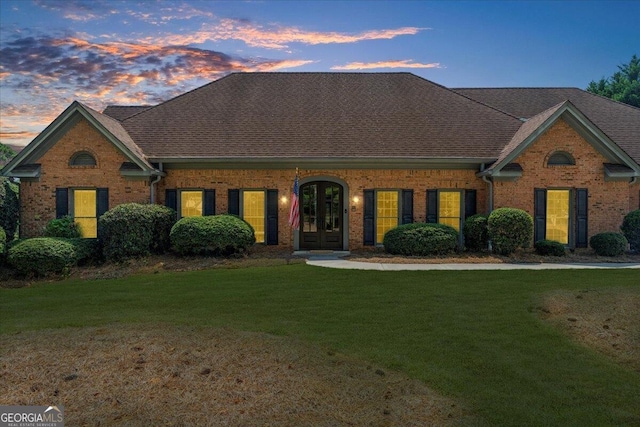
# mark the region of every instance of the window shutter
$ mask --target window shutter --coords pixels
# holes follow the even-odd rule
[[[401,224],[413,223],[413,190],[409,189],[404,189],[406,190],[402,190],[402,220]]]
[[[576,242],[575,240],[576,247],[583,248],[588,247],[588,189],[576,189]]]
[[[427,223],[438,223],[438,195],[437,190],[433,189],[431,190],[427,190],[427,210],[426,217]]]
[[[204,197],[203,216],[215,215],[215,202],[216,204],[215,190],[204,190]]]
[[[64,216],[68,215],[68,188],[56,188],[56,218],[60,218]]]
[[[108,211],[109,207],[109,192],[108,188],[98,188],[96,191],[96,204],[97,202],[96,211],[98,218]]]
[[[375,194],[374,190],[363,190],[364,202],[364,216],[363,221],[364,225],[363,242],[364,245],[375,245],[375,217],[374,213],[375,209]]]
[[[463,220],[476,214],[477,212],[477,198],[476,194],[477,194],[476,190],[465,190],[464,209],[465,215]]]
[[[545,189],[534,189],[534,243],[540,240],[545,239],[546,235],[546,199],[547,193]]]
[[[236,189],[228,189],[228,213],[239,216],[240,214],[240,190]]]
[[[165,206],[177,211],[177,190],[175,189],[166,189],[165,192]]]
[[[278,245],[278,189],[273,189],[271,190],[267,190],[267,200],[266,215],[267,219],[266,242],[267,245]]]

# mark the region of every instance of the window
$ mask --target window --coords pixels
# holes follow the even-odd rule
[[[83,238],[97,238],[97,204],[96,189],[77,189],[73,191],[73,213],[74,221],[79,225],[81,232]]]
[[[203,192],[200,190],[184,190],[180,192],[181,201],[180,199],[180,216],[182,217],[203,216]]]
[[[534,242],[545,239],[557,241],[571,247],[588,247],[588,189],[534,189]]]
[[[84,151],[75,153],[70,159],[69,164],[71,166],[96,166],[97,163],[94,157],[91,153]]]
[[[439,192],[438,211],[438,223],[448,225],[454,228],[459,232],[461,227],[461,191],[443,191],[445,190]]]
[[[560,166],[575,165],[575,161],[572,155],[566,152],[558,151],[551,155],[548,160],[547,165],[550,166]]]
[[[256,243],[265,243],[265,191],[243,191],[242,194],[243,198],[242,205],[242,218],[246,221],[254,228],[255,231]]]
[[[382,244],[385,233],[391,229],[398,226],[399,222],[399,191],[376,191],[376,243]]]
[[[556,241],[566,245],[569,245],[569,228],[570,190],[547,190],[547,196],[546,219],[546,239]]]

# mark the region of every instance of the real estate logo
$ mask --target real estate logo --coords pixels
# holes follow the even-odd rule
[[[64,427],[64,407],[60,405],[58,406],[0,406],[0,427]]]

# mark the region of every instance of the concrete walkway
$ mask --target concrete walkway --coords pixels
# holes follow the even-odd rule
[[[335,257],[323,255],[324,256],[312,256],[307,260],[307,264],[320,267],[343,269],[393,271],[447,270],[455,270],[459,271],[470,270],[538,270],[563,269],[640,269],[640,263],[582,263],[578,264],[564,263],[538,263],[540,264],[528,263],[513,264],[505,263],[483,263],[479,264],[465,263],[433,264],[406,264],[384,263],[375,263],[351,261],[342,259],[336,256]]]

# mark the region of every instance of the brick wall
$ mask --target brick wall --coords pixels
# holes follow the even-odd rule
[[[426,219],[426,189],[477,189],[478,212],[486,212],[486,184],[475,177],[475,171],[469,170],[366,170],[346,169],[334,170],[300,169],[299,179],[319,177],[337,178],[347,183],[350,200],[346,200],[344,205],[349,211],[349,237],[350,249],[360,248],[363,244],[363,189],[414,189],[414,221],[423,223]],[[277,189],[280,198],[285,195],[288,201],[279,203],[279,245],[289,247],[293,246],[293,236],[287,223],[290,198],[295,174],[294,170],[191,170],[176,169],[166,171],[167,175],[158,185],[158,202],[164,204],[164,189],[180,189],[199,188],[216,190],[216,213],[228,212],[227,195],[228,189]],[[356,195],[359,199],[358,203],[352,202]]]
[[[494,207],[511,207],[523,209],[533,215],[534,203],[534,188],[588,188],[588,228],[589,236],[602,232],[619,230],[623,218],[630,210],[630,193],[638,193],[638,185],[632,186],[626,181],[605,182],[603,163],[608,161],[591,145],[563,120],[559,121],[527,148],[515,161],[523,167],[522,177],[513,182],[496,182],[494,188]],[[570,153],[576,161],[576,166],[546,166],[547,159],[554,152],[559,150]]]
[[[81,119],[52,147],[37,161],[41,166],[41,175],[38,181],[22,180],[20,187],[21,213],[20,220],[20,237],[33,237],[41,235],[48,221],[55,218],[55,189],[62,187],[87,187],[92,188],[109,187],[109,206],[112,207],[125,202],[148,203],[150,195],[149,186],[146,179],[140,180],[124,179],[118,169],[127,159],[119,150],[84,119]],[[97,166],[69,166],[69,160],[77,151],[86,151],[91,153],[97,161]]]

